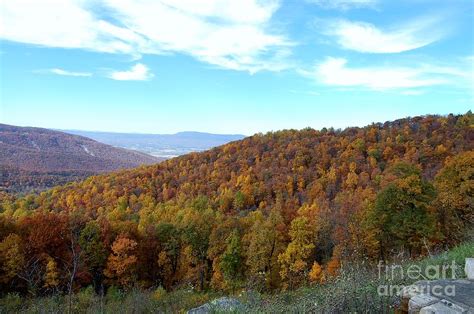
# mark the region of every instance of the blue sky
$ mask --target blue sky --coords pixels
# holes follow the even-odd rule
[[[470,0],[280,0],[5,0],[0,3],[0,123],[54,128],[149,133],[172,133],[186,130],[250,134],[286,128],[363,126],[370,123],[423,114],[463,113],[474,108],[474,2]]]

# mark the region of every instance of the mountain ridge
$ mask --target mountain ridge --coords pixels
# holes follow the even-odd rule
[[[140,165],[158,163],[161,159],[138,152],[103,144],[89,138],[41,128],[29,127],[18,127],[4,124],[0,124],[0,167],[2,167],[2,176],[0,180],[0,186],[6,189],[21,190],[34,188],[35,177],[41,182],[51,182],[50,178],[41,178],[41,172],[46,176],[55,176],[59,184],[68,182],[70,176],[65,174],[70,172],[75,179],[84,178],[92,174],[136,167]],[[15,173],[22,174],[23,178],[30,176],[29,180],[33,185],[24,187],[15,183]],[[40,188],[46,188],[51,186],[40,184]],[[20,183],[25,181],[18,178]]]
[[[398,158],[402,155],[408,153],[402,146],[416,144],[426,150],[444,149],[440,146],[447,145],[439,139],[428,144],[421,138],[404,144],[401,129],[403,128],[413,136],[420,133],[420,125],[425,124],[423,132],[428,133],[441,128],[446,129],[442,132],[459,132],[452,129],[456,128],[463,132],[463,139],[453,135],[451,141],[458,142],[449,146],[456,151],[451,154],[474,149],[474,131],[464,126],[457,126],[462,119],[464,124],[472,124],[473,114],[469,112],[463,115],[451,115],[446,116],[430,115],[410,117],[385,122],[373,123],[364,127],[349,127],[344,129],[324,128],[318,130],[307,128],[299,130],[291,129],[267,132],[266,134],[258,134],[236,141],[200,152],[194,152],[166,160],[161,163],[137,169],[126,169],[122,171],[95,177],[94,181],[113,177],[114,184],[120,184],[116,179],[126,180],[143,176],[147,178],[158,176],[166,177],[168,189],[183,183],[182,178],[183,173],[174,177],[163,172],[180,172],[175,168],[182,164],[188,164],[188,171],[193,180],[207,176],[210,170],[200,173],[199,168],[204,166],[213,168],[217,161],[221,167],[220,158],[226,158],[225,165],[230,167],[224,177],[235,181],[237,174],[244,170],[253,172],[256,161],[270,154],[275,148],[282,149],[290,149],[290,152],[279,156],[291,161],[297,156],[309,154],[312,149],[318,154],[327,149],[325,159],[315,161],[328,171],[334,166],[327,159],[334,159],[346,150],[363,155],[350,157],[360,163],[361,158],[375,160],[382,163],[379,167],[372,167],[375,174],[382,173],[387,166],[384,160]],[[384,141],[388,141],[386,151],[381,152],[370,147],[359,148],[355,149],[354,145],[360,145],[360,142],[343,147],[333,148],[326,146],[335,144],[330,142],[334,138],[350,138],[355,139],[362,134],[368,134],[372,129],[376,133],[385,132],[384,139],[377,135],[372,135],[374,143],[378,146]],[[446,158],[448,151],[442,151],[438,155],[433,152],[426,156],[417,154],[406,156],[414,162],[421,162],[424,176],[432,179],[442,165],[440,158]],[[345,163],[339,168],[337,177],[347,175],[350,170],[349,164]],[[304,140],[305,147],[298,147],[291,145],[294,140]],[[240,157],[237,153],[241,154],[245,150],[244,162],[237,162]],[[190,196],[208,195],[202,191],[194,193]],[[445,124],[450,123],[449,127],[440,123],[442,119]],[[232,183],[228,182],[222,184],[227,185]],[[270,145],[271,141],[278,141]],[[161,194],[160,187],[157,194]],[[390,135],[395,135],[393,140]],[[211,186],[216,183],[210,182]],[[319,168],[317,172],[323,171]]]
[[[234,141],[243,139],[246,135],[232,134],[216,134],[203,132],[189,131],[180,132],[173,134],[128,133],[114,132],[89,131],[75,130],[64,130],[62,132],[89,137],[100,142],[114,146],[143,152],[157,157],[166,158],[170,158],[197,151],[202,151]]]
[[[96,133],[116,134],[137,135],[161,136],[168,136],[192,134],[212,135],[215,136],[234,136],[247,137],[247,135],[236,133],[216,133],[200,131],[181,131],[173,133],[159,133],[137,132],[131,132],[109,131],[86,130],[80,129],[59,129],[51,128],[50,130],[60,131],[65,133],[69,132],[73,132]]]

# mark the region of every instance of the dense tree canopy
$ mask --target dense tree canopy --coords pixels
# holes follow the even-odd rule
[[[341,262],[365,257],[373,261],[402,253],[420,255],[436,246],[458,243],[473,225],[474,116],[470,112],[464,115],[428,116],[375,124],[362,128],[285,131],[260,134],[201,153],[194,153],[151,166],[93,177],[82,182],[54,188],[39,194],[15,198],[10,195],[0,194],[0,283],[2,292],[15,291],[36,294],[48,294],[53,290],[65,292],[92,284],[98,292],[113,285],[126,289],[133,286],[173,288],[190,285],[198,289],[234,289],[236,283],[260,289],[292,288],[307,281],[319,283],[335,275]]]

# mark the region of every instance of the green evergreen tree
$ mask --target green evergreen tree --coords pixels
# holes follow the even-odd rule
[[[389,175],[394,175],[394,180],[378,193],[371,219],[378,229],[378,236],[381,252],[381,257],[384,258],[387,251],[391,249],[396,249],[407,248],[410,255],[420,251],[425,244],[435,235],[435,220],[429,209],[435,195],[434,187],[428,182],[422,179],[420,171],[414,166],[406,163],[398,163],[389,170]]]
[[[225,278],[230,284],[233,290],[236,288],[237,282],[240,277],[243,263],[242,248],[240,237],[238,232],[235,228],[234,230],[227,240],[228,242],[226,250],[222,256],[222,258],[220,266]]]

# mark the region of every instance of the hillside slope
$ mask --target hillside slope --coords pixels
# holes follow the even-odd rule
[[[230,197],[230,202],[220,202],[225,211],[257,207],[264,201],[268,206],[274,203],[278,194],[285,200],[300,204],[314,198],[314,194],[322,188],[327,200],[333,200],[338,193],[351,187],[347,181],[349,174],[354,173],[355,185],[376,188],[381,183],[377,178],[394,163],[403,161],[420,166],[424,178],[433,179],[447,157],[474,149],[473,115],[469,113],[465,115],[442,117],[430,116],[402,119],[391,122],[373,124],[364,128],[349,128],[344,130],[324,129],[320,131],[311,129],[282,131],[256,135],[203,152],[190,154],[168,160],[152,166],[93,178],[72,187],[60,188],[61,193],[88,193],[91,188],[107,188],[120,191],[113,199],[109,199],[104,203],[113,208],[120,196],[129,197],[132,190],[139,188],[138,196],[149,193],[157,203],[172,200],[183,196],[187,199],[204,195],[215,203]],[[235,204],[235,196],[239,191],[244,200],[242,204]],[[94,209],[95,204],[89,204],[87,208]],[[101,192],[97,197],[105,197]]]
[[[0,194],[0,238],[8,249],[25,248],[19,260],[37,262],[12,269],[32,276],[26,283],[35,282],[37,291],[43,291],[46,266],[54,263],[65,279],[71,266],[71,243],[81,243],[72,249],[82,251],[81,271],[76,284],[83,287],[93,284],[98,290],[102,284],[127,288],[139,285],[146,288],[161,286],[168,290],[184,287],[233,291],[244,286],[266,291],[283,288],[292,289],[309,281],[321,282],[336,275],[343,261],[361,260],[368,263],[397,256],[421,256],[438,248],[460,243],[474,225],[474,214],[472,188],[474,184],[474,115],[470,112],[462,115],[416,117],[342,130],[289,130],[257,135],[204,152],[185,155],[155,165],[90,177],[82,182],[54,188],[37,195],[29,195],[16,199]],[[17,291],[25,288],[25,281],[16,281],[14,275],[4,289]],[[56,284],[65,290],[67,280]],[[15,256],[5,249],[7,260]]]
[[[88,138],[40,128],[19,127],[0,124],[0,168],[2,172],[0,179],[0,187],[13,190],[35,188],[43,188],[99,173],[128,168],[136,167],[140,165],[157,163],[160,159],[138,152],[117,148],[97,142]]]

